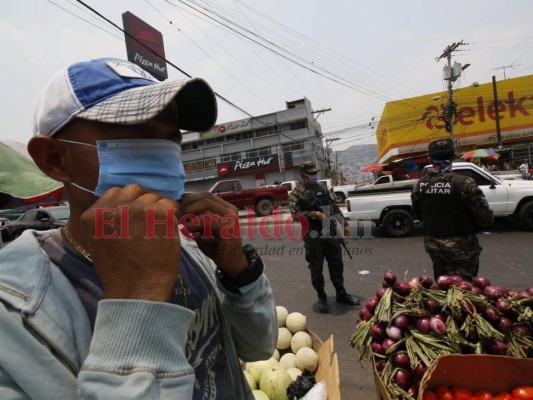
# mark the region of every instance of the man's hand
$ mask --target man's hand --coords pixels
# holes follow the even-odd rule
[[[165,302],[169,301],[179,273],[181,250],[176,214],[178,206],[174,200],[146,190],[137,185],[129,185],[123,188],[112,188],[94,203],[92,207],[83,213],[80,221],[83,232],[90,236],[88,248],[96,271],[103,285],[105,298],[139,299]]]
[[[243,252],[238,212],[237,208],[215,195],[207,193],[188,193],[180,200],[180,222],[184,224],[188,232],[192,235],[202,251],[215,262],[218,267],[231,279],[248,266],[248,262]]]

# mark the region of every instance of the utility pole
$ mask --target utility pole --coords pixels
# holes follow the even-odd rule
[[[497,137],[498,148],[502,148],[502,141],[500,125],[499,108],[499,102],[498,98],[496,80],[496,78],[493,74],[492,79],[493,91],[494,101],[496,129]]]
[[[443,78],[448,81],[447,86],[448,96],[446,110],[446,116],[445,120],[447,129],[451,139],[455,144],[454,135],[454,119],[456,112],[456,106],[453,100],[453,84],[460,76],[462,71],[467,68],[470,64],[466,64],[463,68],[460,63],[454,63],[453,67],[451,62],[452,58],[452,53],[460,46],[466,44],[461,40],[460,42],[452,44],[446,47],[441,55],[435,59],[437,62],[444,58],[447,60],[447,65],[443,69]]]
[[[340,138],[332,138],[330,139],[326,139],[326,147],[325,149],[328,162],[328,167],[330,171],[330,175],[331,173],[331,162],[329,148],[330,144],[334,141],[340,140]],[[335,173],[336,175],[336,170]]]

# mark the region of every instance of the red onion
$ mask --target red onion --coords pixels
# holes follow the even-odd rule
[[[482,289],[478,288],[480,287],[473,286],[471,290],[474,295],[481,295],[482,293]]]
[[[419,383],[416,383],[409,387],[409,388],[407,391],[408,394],[413,398],[417,398],[418,392]]]
[[[387,363],[387,361],[385,360],[377,360],[375,364],[376,368],[378,371],[382,371],[385,367]]]
[[[410,359],[407,353],[403,352],[402,352],[394,354],[392,359],[395,366],[396,366],[403,369],[408,369],[410,366]]]
[[[446,323],[446,316],[441,313],[438,313],[434,315],[434,317],[439,319],[444,323]]]
[[[505,294],[505,291],[501,290],[501,288],[497,286],[488,286],[483,289],[483,294],[491,300],[496,300],[501,297]]]
[[[464,281],[460,276],[456,275],[450,275],[449,278],[452,282],[452,284],[459,285]]]
[[[512,306],[509,302],[501,298],[497,300],[495,304],[499,312],[504,314],[510,311]]]
[[[419,277],[416,277],[412,278],[409,282],[409,284],[411,287],[415,287],[420,285],[420,279]]]
[[[367,321],[368,321],[373,317],[373,313],[372,313],[365,307],[364,307],[360,309],[359,316],[362,320]]]
[[[473,287],[472,284],[466,281],[463,281],[458,284],[458,286],[459,288],[465,291],[471,291]]]
[[[394,291],[400,295],[405,297],[405,296],[409,295],[411,288],[407,282],[402,282],[395,285],[394,286]]]
[[[498,323],[498,327],[501,331],[506,332],[513,330],[513,321],[506,317],[501,317]]]
[[[388,287],[391,287],[396,283],[397,279],[395,272],[389,271],[388,272],[384,274],[384,283],[388,285]]]
[[[427,367],[421,362],[419,362],[416,366],[413,371],[414,376],[418,379],[421,380],[425,373],[427,369]]]
[[[381,288],[377,290],[376,295],[377,298],[380,299],[382,298],[386,291],[386,289],[385,288]]]
[[[439,303],[435,300],[431,298],[428,298],[424,299],[424,308],[431,314],[436,314],[440,311],[440,307]]]
[[[380,325],[375,323],[373,324],[372,324],[369,330],[369,334],[375,339],[380,341],[382,340],[386,337],[386,333],[384,328]]]
[[[517,295],[517,297],[521,299],[531,297],[531,294],[527,291],[520,291]]]
[[[381,344],[383,348],[385,351],[396,343],[397,342],[390,338],[385,338],[382,342]]]
[[[490,354],[499,355],[506,355],[508,352],[508,348],[507,344],[500,340],[496,339],[493,339],[489,342],[488,347],[488,351]]]
[[[371,313],[375,313],[374,312],[376,308],[379,303],[379,299],[376,297],[371,297],[366,301],[365,306]]]
[[[431,276],[426,274],[422,274],[419,279],[422,286],[429,289],[433,284],[433,280]]]
[[[430,320],[430,328],[432,332],[438,335],[443,335],[446,331],[445,323],[438,318],[436,317],[431,317]]]
[[[403,314],[398,316],[392,321],[392,323],[393,325],[403,330],[408,327],[409,322],[409,318],[407,315]]]
[[[532,335],[531,331],[527,325],[523,324],[519,324],[519,325],[514,326],[513,331],[518,334],[522,335],[526,337],[532,337]]]
[[[399,369],[398,369],[396,373],[393,378],[393,382],[394,382],[401,388],[405,390],[407,390],[410,386],[412,378],[411,377],[409,373],[403,370]]]
[[[453,281],[448,276],[444,275],[437,277],[437,282],[436,282],[440,289],[445,290],[446,290],[452,285]]]
[[[397,327],[391,325],[386,328],[386,332],[388,337],[396,341],[398,341],[402,339],[403,335],[402,331]]]
[[[416,325],[418,331],[425,334],[429,333],[431,329],[430,326],[430,318],[421,318],[417,320]]]
[[[533,287],[529,287],[526,291],[532,295],[533,295]]]
[[[472,281],[473,285],[477,287],[482,290],[486,287],[491,285],[491,283],[489,279],[485,277],[474,277]]]
[[[517,291],[509,290],[507,292],[507,296],[511,298],[515,297],[519,294],[518,293]]]
[[[489,307],[486,308],[483,314],[488,320],[496,324],[497,323],[499,322],[501,316],[498,311],[494,308],[489,306]]]
[[[405,303],[406,297],[401,296],[398,294],[396,294],[395,293],[394,298],[396,302],[401,304]]]
[[[373,353],[378,354],[384,354],[384,350],[380,343],[375,342],[371,342],[370,346],[371,348]]]

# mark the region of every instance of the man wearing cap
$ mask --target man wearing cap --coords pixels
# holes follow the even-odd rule
[[[216,122],[216,97],[207,83],[200,79],[159,83],[141,68],[123,60],[99,59],[74,64],[56,74],[39,95],[34,118],[34,135],[27,147],[36,164],[49,176],[65,184],[71,216],[64,228],[41,232],[27,230],[0,253],[0,398],[72,399],[76,398],[199,399],[254,399],[240,369],[239,360],[250,361],[270,358],[276,345],[278,328],[271,288],[263,270],[263,263],[254,248],[235,237],[221,237],[222,217],[237,216],[236,208],[208,192],[184,194],[185,175],[181,161],[181,130],[206,131]]]
[[[300,167],[300,173],[303,183],[298,184],[289,196],[290,205],[292,214],[304,216],[308,223],[308,231],[303,233],[305,249],[305,256],[311,275],[311,282],[318,295],[318,310],[322,313],[327,313],[329,309],[323,273],[324,258],[327,262],[331,281],[336,291],[336,302],[351,305],[357,305],[361,303],[346,292],[344,285],[342,251],[340,241],[349,235],[349,227],[340,210],[324,185],[319,183],[318,170],[313,162],[303,162]]]
[[[455,156],[454,146],[451,139],[439,139],[431,142],[428,148],[429,158],[433,165],[426,175],[415,184],[411,194],[413,209],[416,218],[423,222],[424,232],[424,243],[426,251],[432,260],[435,279],[443,275],[459,275],[464,279],[470,281],[478,275],[479,265],[479,255],[482,249],[475,234],[479,229],[491,225],[493,221],[493,214],[482,192],[472,178],[457,174],[452,172],[452,161]]]

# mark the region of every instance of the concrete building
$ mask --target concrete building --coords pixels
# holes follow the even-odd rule
[[[239,178],[245,188],[259,187],[263,185],[270,185],[277,181],[299,180],[299,166],[301,162],[311,160],[316,162],[324,178],[328,172],[328,159],[323,144],[320,124],[315,121],[310,101],[306,98],[286,103],[286,109],[273,113],[216,125],[212,130],[205,132],[184,132],[182,143],[182,158],[187,177],[186,191],[206,191],[218,180]]]

